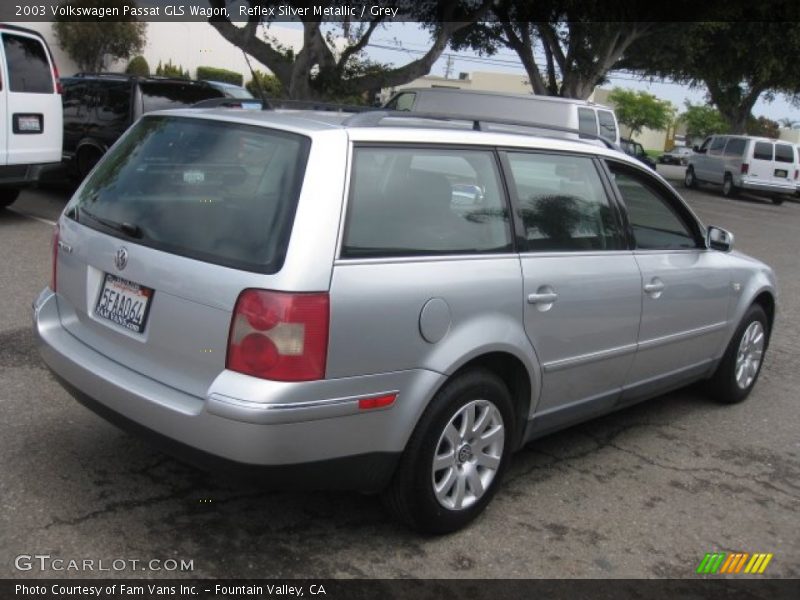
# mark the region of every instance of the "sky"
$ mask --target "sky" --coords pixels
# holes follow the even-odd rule
[[[374,32],[371,39],[372,44],[365,50],[369,58],[381,62],[401,65],[420,56],[430,46],[430,36],[416,23],[391,23]],[[447,64],[447,53],[452,55],[451,72],[450,77],[457,78],[460,72],[489,71],[525,74],[516,54],[511,49],[504,49],[492,57],[481,57],[470,51],[452,52],[448,50],[436,63],[431,71],[432,75],[444,76]],[[686,99],[695,104],[705,103],[705,89],[695,89],[669,82],[650,82],[625,73],[617,73],[610,76],[610,82],[601,86],[610,88],[616,86],[638,90],[644,90],[672,103],[678,108],[680,112],[684,110],[684,103]],[[754,108],[753,114],[757,117],[762,115],[774,120],[785,118],[800,121],[800,109],[793,107],[785,97],[779,96],[771,103],[764,102],[763,95]],[[396,46],[403,49],[388,49],[376,46]]]

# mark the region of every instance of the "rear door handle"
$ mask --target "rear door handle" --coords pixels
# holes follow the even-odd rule
[[[527,300],[529,304],[551,304],[555,302],[558,298],[558,294],[555,292],[546,292],[542,293],[533,293],[528,295]]]

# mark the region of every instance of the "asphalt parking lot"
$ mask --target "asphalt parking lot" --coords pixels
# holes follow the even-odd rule
[[[0,500],[0,577],[112,576],[239,577],[692,577],[705,553],[715,551],[774,552],[766,576],[800,578],[800,204],[790,201],[781,206],[751,196],[730,201],[710,189],[683,194],[704,222],[733,230],[737,248],[771,264],[778,274],[780,290],[778,322],[759,383],[747,403],[721,408],[690,388],[550,436],[527,447],[516,456],[504,485],[482,518],[462,532],[444,537],[420,537],[391,521],[376,498],[355,493],[271,493],[252,485],[231,483],[179,463],[108,424],[76,403],[51,377],[39,359],[30,326],[31,301],[49,279],[51,225],[68,197],[64,190],[26,191],[11,210],[0,210]],[[15,569],[16,556],[46,554],[68,560],[192,560],[193,571],[59,572]],[[681,178],[682,168],[664,168],[667,177]]]

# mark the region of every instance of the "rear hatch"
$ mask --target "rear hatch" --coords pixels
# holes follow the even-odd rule
[[[309,138],[296,134],[243,124],[155,114],[141,119],[108,153],[70,203],[60,224],[57,264],[58,307],[63,326],[78,339],[105,356],[137,372],[192,395],[202,397],[213,380],[224,368],[231,314],[240,291],[248,287],[267,287],[284,262],[310,145]]]
[[[782,185],[792,189],[795,184],[796,159],[794,147],[788,143],[775,143],[768,141],[755,141],[752,146],[752,158],[749,168],[749,176],[765,183]]]

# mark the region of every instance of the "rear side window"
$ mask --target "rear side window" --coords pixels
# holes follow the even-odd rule
[[[617,140],[617,129],[613,114],[610,111],[600,110],[598,112],[598,118],[600,131],[600,135],[612,141]]]
[[[598,132],[597,127],[597,122],[594,110],[586,108],[578,108],[579,131],[586,134],[597,135]]]
[[[756,142],[754,146],[753,158],[757,160],[766,160],[773,161],[773,144],[766,142]]]
[[[209,86],[192,85],[175,82],[146,82],[141,84],[142,101],[144,113],[160,110],[185,107],[207,99],[225,97],[222,92]]]
[[[342,256],[348,258],[505,252],[511,249],[510,223],[494,156],[490,151],[449,149],[358,147],[355,151]]]
[[[127,121],[130,116],[131,90],[130,84],[126,82],[115,82],[102,85],[97,87],[96,91],[97,119],[104,121],[118,121],[122,122]]]
[[[746,140],[739,138],[731,138],[725,147],[724,156],[739,157],[743,155],[746,144]]]
[[[575,251],[620,249],[622,243],[621,230],[593,161],[589,157],[513,152],[507,156],[521,217],[524,225],[528,251]]]
[[[104,158],[86,183],[80,195],[67,209],[67,214],[88,226],[122,238],[118,225],[127,224],[125,229],[138,228],[141,235],[131,235],[137,243],[208,262],[256,272],[276,273],[283,263],[304,173],[310,141],[302,136],[264,128],[189,118],[147,117],[138,122]]]
[[[39,39],[4,33],[2,37],[9,75],[9,88],[11,92],[37,93],[50,94],[54,93],[53,75],[45,47]]]
[[[787,144],[775,144],[775,160],[778,162],[791,163],[795,163],[794,148]]]

